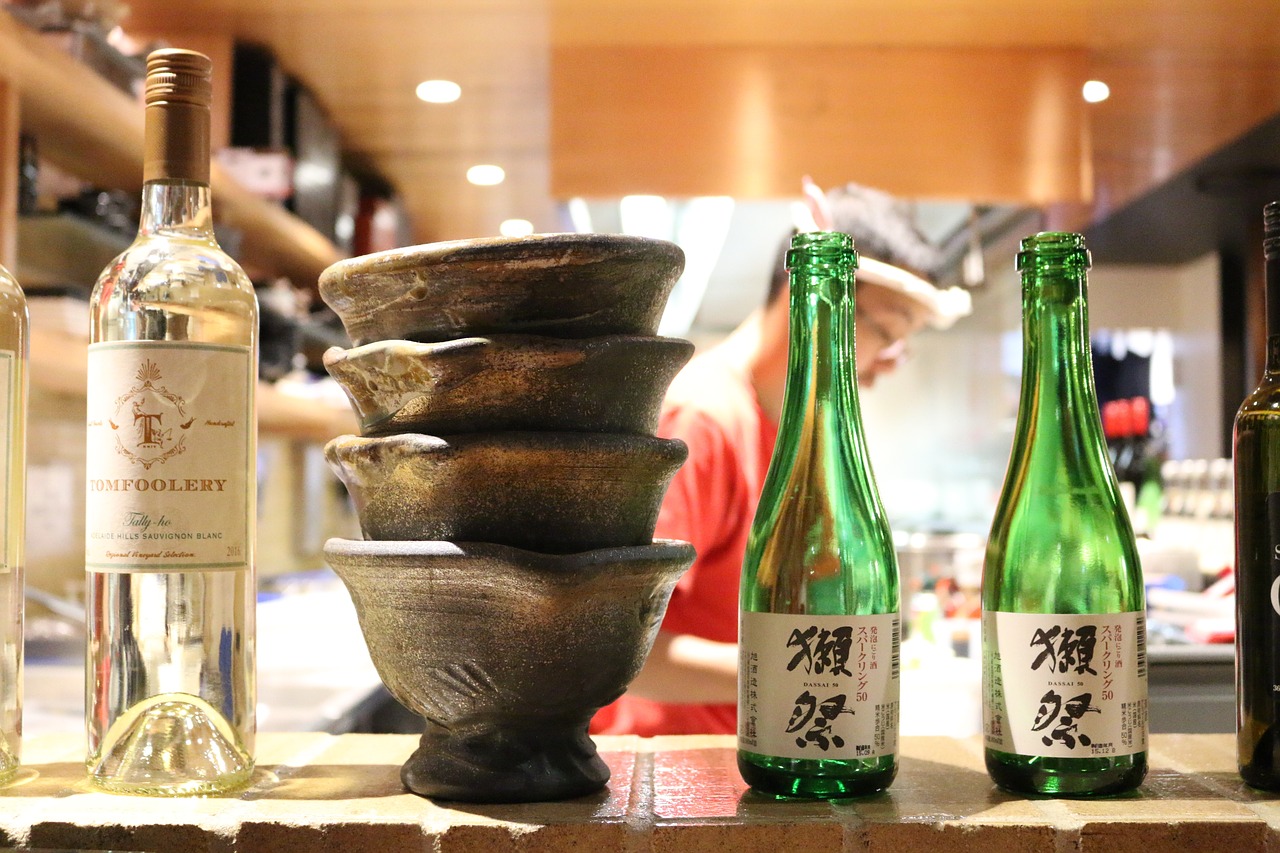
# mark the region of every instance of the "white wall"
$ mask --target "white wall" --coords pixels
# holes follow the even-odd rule
[[[1009,334],[1020,336],[1021,318],[1020,285],[1012,264],[1018,235],[998,242],[987,251],[987,284],[973,292],[973,313],[945,331],[927,330],[911,339],[909,360],[896,371],[861,393],[865,428],[879,488],[895,528],[986,532],[1004,476],[1018,400],[1020,362],[1009,371]]]

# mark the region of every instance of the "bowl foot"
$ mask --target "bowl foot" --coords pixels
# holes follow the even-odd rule
[[[469,727],[465,732],[451,730],[429,721],[416,751],[401,768],[401,779],[408,790],[425,797],[471,802],[504,803],[560,800],[593,793],[604,787],[611,773],[587,733],[587,720],[568,726],[560,724],[534,728],[498,724],[487,728]]]

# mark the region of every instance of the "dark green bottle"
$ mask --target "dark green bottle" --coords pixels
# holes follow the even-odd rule
[[[985,758],[989,774],[998,785],[1010,791],[1080,797],[1119,793],[1140,785],[1147,768],[1147,690],[1143,582],[1134,538],[1103,437],[1090,360],[1086,290],[1090,259],[1081,235],[1049,232],[1024,239],[1016,262],[1022,276],[1024,349],[1021,399],[1008,470],[988,541],[983,578],[983,674]]]
[[[791,343],[779,434],[747,546],[740,593],[738,765],[746,782],[758,791],[779,796],[830,798],[865,794],[887,788],[897,770],[899,671],[899,580],[891,532],[875,486],[861,425],[854,351],[854,272],[857,261],[849,235],[814,231],[794,236],[789,253]]]
[[[1265,372],[1259,385],[1242,403],[1234,424],[1236,574],[1237,728],[1238,767],[1243,779],[1252,786],[1280,791],[1280,202],[1272,202],[1264,207],[1264,243],[1268,340]]]

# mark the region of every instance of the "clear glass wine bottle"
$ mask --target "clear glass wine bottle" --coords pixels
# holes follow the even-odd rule
[[[191,51],[164,50],[148,57],[146,151],[140,230],[134,243],[103,272],[92,294],[88,400],[87,568],[89,624],[87,682],[88,771],[94,783],[111,791],[160,795],[207,794],[243,786],[252,773],[255,724],[254,658],[257,317],[256,297],[244,271],[219,248],[213,233],[209,185],[209,109],[211,68],[208,59]]]

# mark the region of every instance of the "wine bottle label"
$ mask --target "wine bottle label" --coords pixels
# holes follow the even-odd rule
[[[1013,754],[1047,757],[1093,757],[1129,755],[1147,750],[1147,681],[1144,613],[1134,612],[1083,615],[988,612],[983,616],[984,647],[984,730],[986,747]]]
[[[744,612],[740,614],[739,697],[738,748],[765,755],[801,759],[863,759],[891,755],[897,752],[900,675],[898,615],[822,616]]]
[[[12,422],[21,405],[18,397],[21,390],[17,377],[19,361],[16,352],[0,350],[0,421],[0,472],[2,476],[3,495],[8,496],[12,494],[13,478],[22,476],[22,472],[12,470],[12,454],[9,449],[14,437],[12,430]],[[0,513],[0,574],[10,573],[16,556],[16,538],[22,532],[9,529],[12,512],[4,511]]]
[[[251,422],[251,353],[249,347],[169,342],[109,342],[90,345],[88,357],[87,430],[86,569],[100,571],[129,572],[245,569],[250,546],[250,450],[256,424]]]

